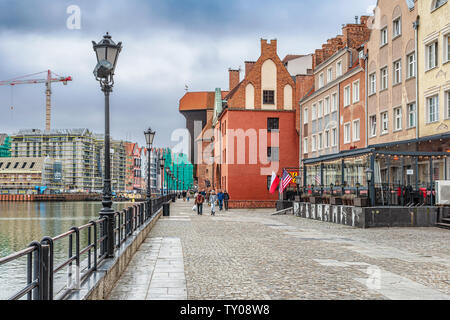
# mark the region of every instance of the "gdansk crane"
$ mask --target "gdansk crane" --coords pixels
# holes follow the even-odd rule
[[[0,86],[5,85],[9,85],[11,86],[23,84],[31,84],[46,83],[46,131],[50,131],[51,127],[51,83],[56,82],[61,82],[66,86],[68,81],[72,81],[72,78],[70,76],[66,77],[62,77],[54,73],[49,70],[37,73],[20,77],[13,79],[4,81],[0,81]],[[39,79],[24,79],[26,78],[46,73],[47,73],[47,78]]]

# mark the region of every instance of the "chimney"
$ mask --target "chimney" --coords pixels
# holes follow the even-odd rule
[[[240,70],[234,70],[230,68],[229,71],[229,88],[230,92],[232,90],[239,84],[240,80]]]
[[[245,76],[246,78],[248,74],[249,74],[253,67],[256,62],[252,61],[245,61]]]

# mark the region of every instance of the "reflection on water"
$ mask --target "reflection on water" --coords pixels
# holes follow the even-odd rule
[[[64,233],[74,226],[81,226],[98,217],[102,206],[100,202],[0,202],[0,257],[6,256],[14,252],[24,249],[34,240],[40,241],[45,236],[55,237],[57,235]],[[27,258],[24,257],[20,259],[0,266],[0,299],[6,299],[24,286],[26,282],[26,264]],[[68,240],[63,240],[55,243],[55,267],[64,259],[68,257]],[[81,233],[81,249],[87,245],[87,232]],[[120,210],[130,205],[130,203],[118,203],[113,205],[114,210]]]

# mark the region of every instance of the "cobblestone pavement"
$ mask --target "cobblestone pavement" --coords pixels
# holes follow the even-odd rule
[[[231,210],[227,212],[218,212],[215,217],[209,216],[209,207],[205,206],[203,217],[192,211],[193,202],[185,203],[179,200],[171,206],[171,216],[160,219],[141,248],[135,256],[110,297],[112,299],[142,299],[143,294],[148,299],[163,298],[170,293],[164,291],[162,296],[149,294],[154,276],[155,242],[165,239],[180,239],[184,263],[185,284],[187,299],[212,300],[232,299],[269,299],[273,300],[306,299],[450,299],[450,231],[436,228],[401,228],[357,229],[345,226],[295,217],[291,215],[272,216],[273,210]],[[177,293],[186,293],[180,288]]]

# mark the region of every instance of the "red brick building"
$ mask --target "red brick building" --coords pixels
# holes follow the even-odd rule
[[[128,142],[125,143],[126,157],[125,182],[126,191],[132,192],[133,191],[140,191],[144,189],[145,181],[143,176],[141,156],[143,148],[139,148],[138,143],[132,143]]]
[[[277,40],[269,41],[261,39],[261,55],[256,62],[246,62],[245,75],[241,82],[238,70],[229,70],[230,80],[230,91],[222,100],[220,91],[216,91],[216,101],[212,124],[214,135],[213,143],[214,149],[213,187],[217,189],[226,189],[229,193],[232,200],[230,207],[274,207],[279,194],[269,194],[268,185],[273,170],[280,176],[284,167],[298,167],[298,134],[296,130],[296,117],[295,106],[297,99],[295,77],[291,76],[277,54]]]

